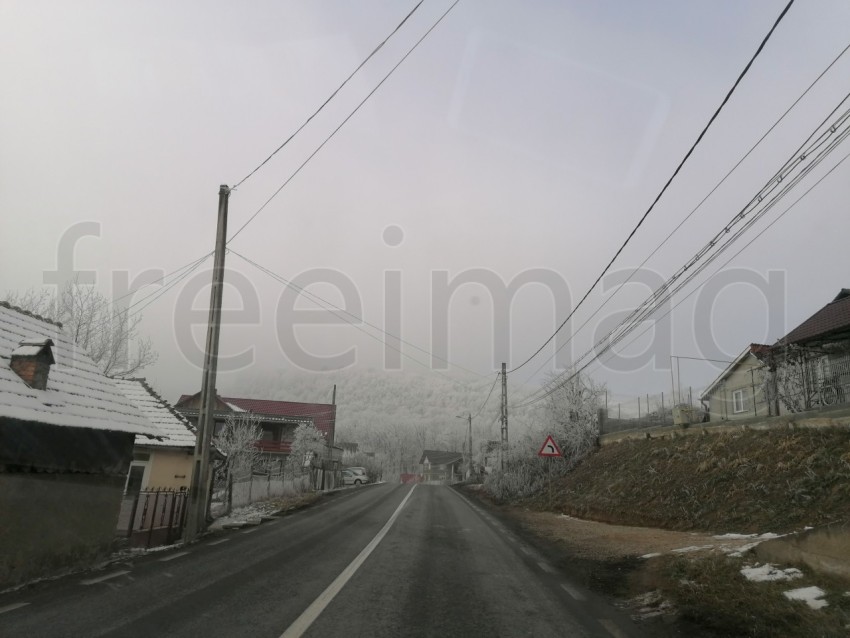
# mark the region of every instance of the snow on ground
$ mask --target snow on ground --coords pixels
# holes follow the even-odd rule
[[[276,513],[280,508],[279,502],[271,501],[264,501],[251,504],[244,507],[234,509],[229,516],[218,517],[208,528],[212,530],[222,529],[225,525],[241,523],[246,523],[251,519],[256,519]]]
[[[699,546],[689,546],[671,550],[674,553],[689,553],[709,549],[713,549],[715,545],[703,545]]]
[[[799,569],[791,568],[781,569],[769,563],[753,566],[745,565],[739,572],[748,580],[756,582],[764,582],[786,580],[790,580],[804,576]]]
[[[784,596],[790,600],[800,600],[806,602],[809,607],[813,609],[819,609],[828,606],[828,602],[822,599],[826,592],[816,586],[810,586],[784,592]]]

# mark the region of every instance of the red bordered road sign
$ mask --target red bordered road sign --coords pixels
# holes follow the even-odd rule
[[[551,435],[548,435],[546,440],[538,452],[538,456],[543,457],[561,457],[563,455],[561,450]]]

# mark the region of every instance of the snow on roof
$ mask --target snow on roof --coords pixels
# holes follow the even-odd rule
[[[113,381],[101,373],[85,352],[63,333],[60,325],[0,302],[0,418],[9,418],[61,426],[125,432],[155,437],[161,436],[158,430],[150,424],[118,389]],[[55,362],[50,368],[47,390],[31,389],[10,367],[11,355],[23,341],[30,345],[39,340],[52,339],[54,344],[52,351]]]
[[[196,433],[189,421],[162,398],[142,379],[115,379],[118,388],[136,407],[149,422],[165,435],[164,440],[149,440],[143,437],[137,437],[136,443],[141,444],[162,447],[194,448],[196,443]]]

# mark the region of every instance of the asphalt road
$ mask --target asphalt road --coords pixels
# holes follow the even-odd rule
[[[475,636],[599,636],[607,638],[639,635],[631,622],[593,594],[581,588],[498,521],[455,490],[442,486],[377,485],[346,491],[299,512],[258,527],[219,533],[185,548],[152,553],[125,563],[0,595],[0,636],[47,637],[209,637],[294,638],[298,636],[332,637]]]

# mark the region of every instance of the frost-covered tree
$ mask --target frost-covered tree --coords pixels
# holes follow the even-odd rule
[[[589,377],[578,374],[565,382],[553,377],[548,381],[554,391],[547,398],[543,412],[544,421],[552,424],[554,431],[552,432],[564,452],[572,462],[578,461],[595,448],[599,434],[598,411],[603,402],[605,386],[595,382]]]
[[[261,457],[261,453],[256,444],[262,434],[259,417],[250,412],[241,412],[227,415],[223,426],[219,432],[213,439],[213,443],[226,457],[220,469],[228,478],[235,475],[241,475],[252,471]]]
[[[150,339],[140,337],[138,330],[142,318],[141,314],[131,314],[127,308],[120,308],[90,285],[81,284],[73,279],[55,291],[30,289],[22,293],[10,292],[5,295],[5,301],[24,310],[62,323],[64,331],[89,355],[106,376],[130,376],[155,362],[157,358]]]
[[[295,429],[290,454],[287,460],[287,469],[290,474],[296,476],[302,474],[309,460],[316,455],[321,456],[326,446],[326,442],[324,437],[313,424],[305,424],[300,425]]]

